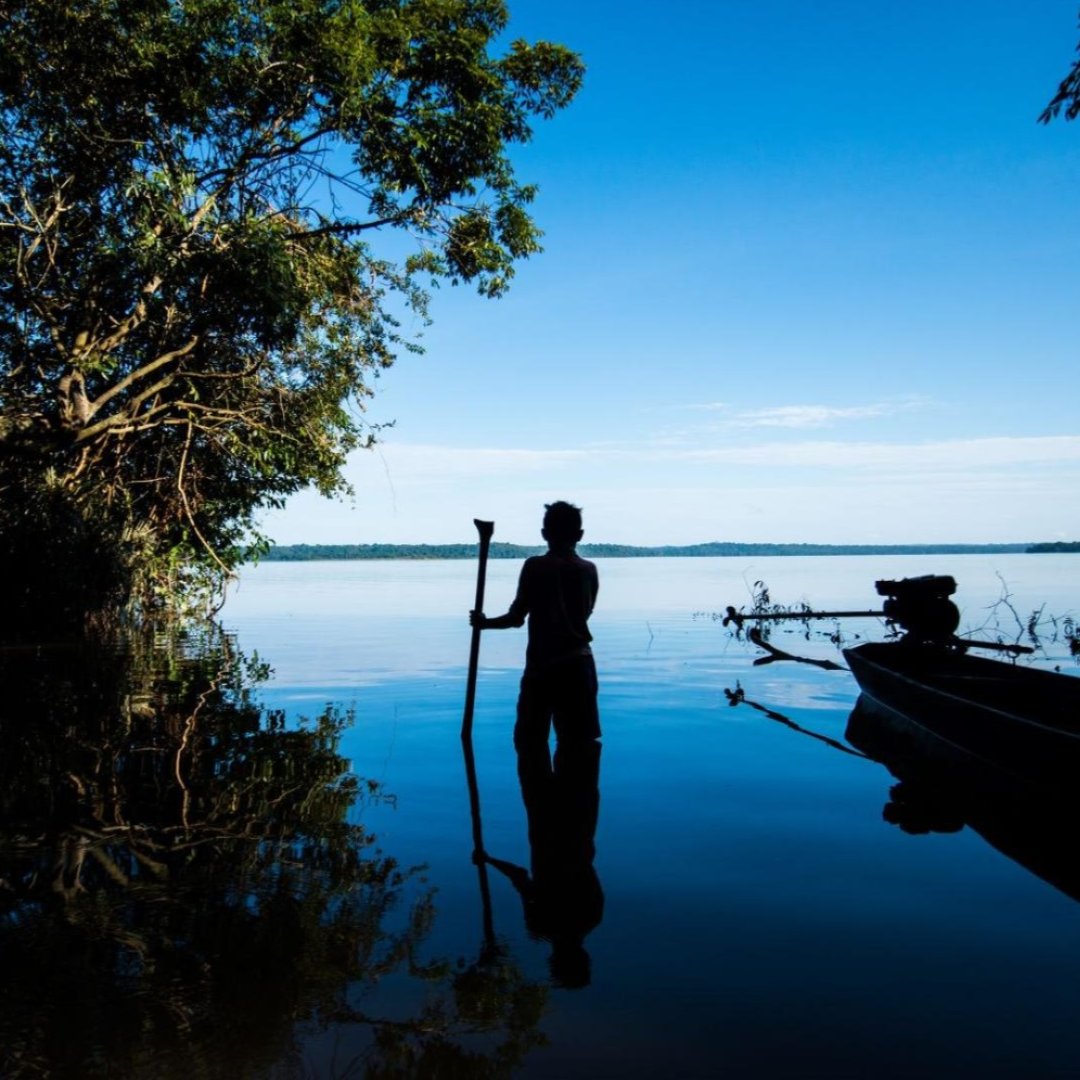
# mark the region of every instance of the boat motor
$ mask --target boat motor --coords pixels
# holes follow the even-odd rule
[[[920,577],[892,580],[880,580],[875,583],[877,594],[886,598],[883,604],[883,613],[886,618],[906,631],[909,639],[917,643],[935,643],[942,644],[952,641],[960,621],[960,611],[950,599],[957,587],[954,578],[946,575],[926,575]]]

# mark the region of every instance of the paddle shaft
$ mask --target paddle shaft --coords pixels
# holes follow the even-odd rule
[[[479,626],[473,626],[472,631],[464,713],[461,736],[463,740],[471,737],[475,697],[481,630]],[[495,523],[473,519],[479,535],[478,570],[475,601],[473,610],[479,613],[483,611],[487,561],[490,543]]]

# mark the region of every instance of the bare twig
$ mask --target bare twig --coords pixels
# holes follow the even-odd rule
[[[764,649],[769,655],[757,658],[753,662],[755,666],[762,666],[780,660],[807,664],[827,670],[848,670],[847,668],[830,660],[801,657],[785,652],[764,641],[759,628],[754,627],[747,631],[748,640],[760,648]]]

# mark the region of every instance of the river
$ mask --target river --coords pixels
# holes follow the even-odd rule
[[[603,920],[587,936],[589,985],[553,989],[541,1027],[548,1044],[532,1049],[517,1072],[535,1077],[1076,1075],[1080,1048],[1073,1021],[1080,1003],[1080,906],[991,847],[973,831],[911,835],[882,819],[893,780],[884,769],[728,702],[723,691],[741,684],[746,696],[841,744],[857,690],[849,674],[796,665],[752,666],[756,653],[711,617],[729,604],[748,604],[756,581],[765,581],[774,601],[838,609],[875,607],[874,579],[947,572],[958,580],[963,632],[1014,636],[1033,610],[1061,619],[1080,610],[1080,562],[1065,556],[996,556],[605,560],[594,627],[604,734],[595,866],[604,894]],[[292,712],[343,698],[355,703],[359,719],[344,743],[357,771],[385,782],[396,801],[365,810],[365,822],[403,863],[423,863],[438,892],[438,917],[427,946],[434,954],[467,955],[481,944],[482,910],[458,735],[475,567],[468,563],[266,564],[245,575],[223,612],[224,622],[276,667],[271,699]],[[505,860],[529,866],[526,825],[510,741],[523,632],[484,634],[474,736],[485,848]],[[550,984],[551,943],[530,937],[518,893],[504,876],[493,874],[490,886],[494,930],[529,979]],[[494,562],[486,585],[489,614],[504,610],[513,594],[517,563]],[[796,632],[773,639],[789,651],[839,658],[829,641]],[[1074,662],[1061,639],[1048,645],[1040,662],[1073,671]],[[847,635],[883,636],[879,621],[849,621],[841,629]]]
[[[8,706],[0,731],[0,1076],[216,1077],[517,1076],[529,1078],[1080,1076],[1080,905],[1040,861],[1051,846],[1074,877],[1075,823],[1053,819],[1004,845],[948,805],[918,800],[844,738],[859,693],[849,672],[791,663],[753,664],[761,653],[715,617],[729,605],[746,606],[764,581],[774,602],[844,610],[876,607],[875,580],[935,573],[955,576],[964,634],[1015,641],[1038,611],[1038,665],[1080,675],[1066,636],[1080,605],[1080,560],[1068,555],[603,559],[594,628],[603,739],[599,762],[577,763],[574,796],[596,844],[552,885],[538,873],[511,736],[525,632],[483,634],[473,734],[474,802],[460,735],[476,566],[468,561],[268,563],[244,570],[221,612],[222,633],[141,638],[119,652],[0,650]],[[790,653],[841,661],[837,645],[886,635],[880,619],[778,627],[771,641]],[[517,563],[489,564],[487,613],[503,612],[514,594]]]

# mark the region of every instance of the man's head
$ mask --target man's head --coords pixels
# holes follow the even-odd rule
[[[573,548],[583,535],[581,509],[565,501],[557,501],[551,504],[547,504],[543,522],[542,534],[552,549]]]

